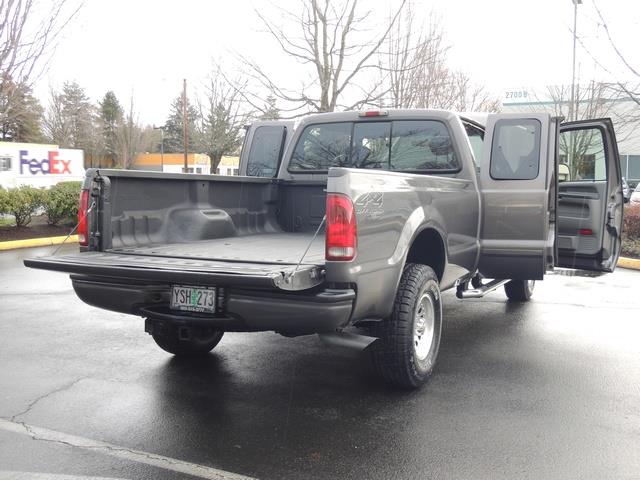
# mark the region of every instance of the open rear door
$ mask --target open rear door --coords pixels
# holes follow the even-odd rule
[[[622,182],[618,150],[613,125],[610,119],[592,120],[566,123],[561,125],[558,141],[558,171],[555,265],[559,267],[593,271],[613,272],[620,254],[623,206]]]
[[[489,114],[486,127],[484,154],[480,172],[482,207],[481,251],[479,265],[479,272],[487,278],[532,280],[541,279],[553,260],[553,235],[550,226],[552,222],[551,215],[555,198],[549,194],[553,181],[553,162],[548,160],[555,158],[556,119],[545,113]]]

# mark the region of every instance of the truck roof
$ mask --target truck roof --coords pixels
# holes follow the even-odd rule
[[[420,118],[425,116],[445,119],[455,116],[483,127],[486,125],[486,121],[489,114],[485,112],[456,112],[448,110],[434,109],[370,109],[372,110],[317,113],[303,117],[298,126],[302,126],[315,123],[326,123],[350,121],[355,121],[367,118],[371,119],[378,118]]]

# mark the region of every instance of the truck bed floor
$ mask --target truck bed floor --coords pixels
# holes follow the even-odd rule
[[[232,262],[297,264],[313,238],[313,233],[261,233],[260,234],[205,240],[192,242],[139,247],[125,247],[109,250],[111,252],[122,254],[195,259],[212,260],[219,260]],[[324,265],[324,234],[319,234],[313,241],[302,263],[305,264]]]

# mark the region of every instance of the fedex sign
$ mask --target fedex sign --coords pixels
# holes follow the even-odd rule
[[[47,157],[43,159],[33,158],[29,158],[29,150],[20,150],[19,153],[20,175],[25,175],[27,171],[32,175],[36,175],[40,173],[44,175],[50,174],[57,175],[67,174],[71,175],[71,160],[58,159],[60,151],[47,151]]]
[[[60,182],[71,181],[82,181],[85,175],[84,160],[84,152],[79,149],[62,149],[54,145],[26,143],[0,142],[0,186],[7,188],[12,188],[22,185],[28,185],[40,188],[48,188]]]

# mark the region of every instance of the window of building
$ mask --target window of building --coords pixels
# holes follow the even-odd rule
[[[540,156],[540,144],[541,126],[539,121],[534,119],[519,119],[509,120],[497,120],[494,130],[491,157],[490,173],[492,178],[500,180],[526,180],[533,179],[538,176]]]
[[[234,168],[233,171],[233,175],[238,176],[239,174],[239,170],[238,168]]]
[[[460,166],[454,151],[448,130],[442,122],[430,120],[406,120],[408,121],[346,122],[311,125],[305,128],[294,150],[289,169],[293,172],[325,172],[332,167],[340,167],[380,169],[395,171],[422,172],[434,171],[451,172],[459,170]]]
[[[10,157],[0,157],[0,172],[6,171],[10,171],[12,167],[12,158]]]

